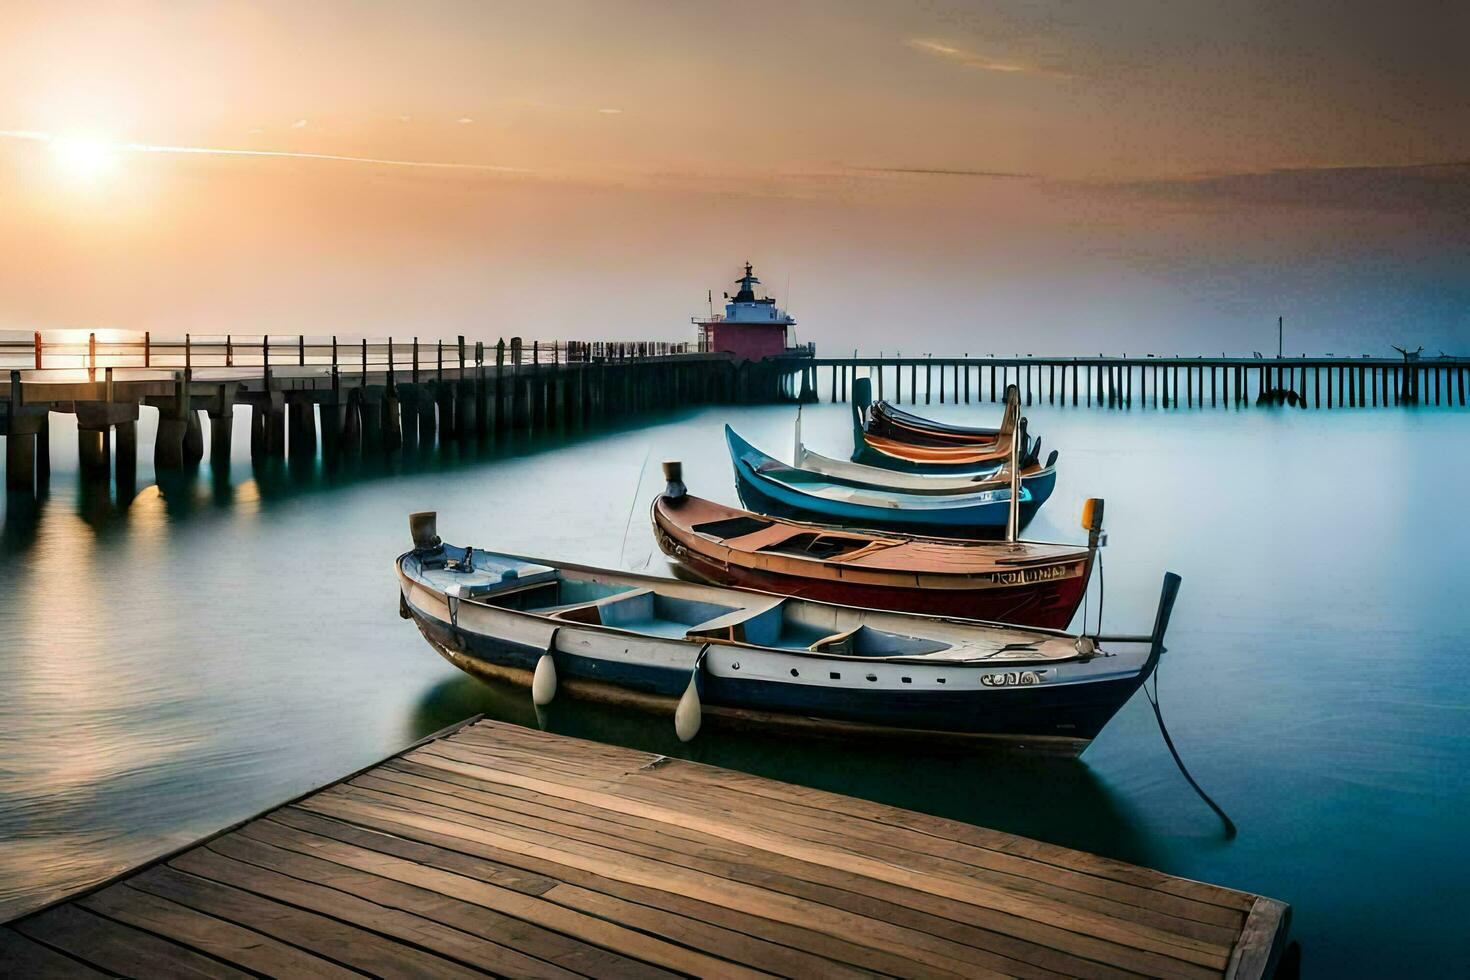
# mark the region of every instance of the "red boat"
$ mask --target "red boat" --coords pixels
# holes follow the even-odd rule
[[[654,500],[651,517],[659,547],[691,575],[708,582],[868,608],[959,617],[1065,630],[1086,590],[1101,526],[1101,505],[1089,508],[1096,518],[1088,546],[1024,542],[968,542],[828,527],[765,516],[688,495],[674,468],[667,491]]]

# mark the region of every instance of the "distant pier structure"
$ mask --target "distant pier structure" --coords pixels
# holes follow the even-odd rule
[[[1302,408],[1334,409],[1408,405],[1465,406],[1470,357],[1443,355],[1429,359],[1416,352],[1403,352],[1403,358],[1330,356],[1269,358],[1146,356],[1052,357],[1048,356],[918,357],[860,355],[840,358],[814,358],[809,366],[831,401],[847,400],[852,377],[870,376],[875,397],[908,404],[998,402],[1008,384],[1017,384],[1026,404],[1110,407],[1193,408],[1216,407],[1237,408],[1252,404],[1286,404]]]
[[[6,487],[11,494],[41,491],[50,474],[50,416],[56,412],[76,415],[79,463],[84,475],[117,478],[120,487],[130,484],[136,467],[139,411],[147,407],[159,413],[153,452],[155,472],[182,470],[208,457],[212,465],[229,465],[235,406],[249,410],[251,453],[256,460],[280,457],[336,459],[370,453],[414,452],[439,445],[470,444],[514,431],[574,430],[610,418],[711,402],[758,403],[799,397],[814,384],[810,347],[755,362],[688,343],[501,340],[492,346],[458,337],[450,341],[384,340],[264,336],[155,339],[150,335],[107,343],[90,333],[84,342],[54,340],[37,333],[22,340],[0,338],[0,433],[6,443]],[[210,415],[207,448],[201,415]]]

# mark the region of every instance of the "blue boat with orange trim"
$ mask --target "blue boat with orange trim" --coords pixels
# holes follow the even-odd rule
[[[740,498],[748,510],[796,519],[952,537],[990,537],[1005,529],[1010,518],[1012,489],[1006,477],[973,492],[939,494],[896,487],[880,486],[790,466],[754,447],[726,425],[725,432]],[[1022,480],[1018,500],[1019,527],[1024,525],[1049,496],[1055,485],[1055,468],[1047,467]]]

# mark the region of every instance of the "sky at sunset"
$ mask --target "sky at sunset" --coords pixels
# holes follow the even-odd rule
[[[746,258],[824,351],[1063,352],[1268,350],[1278,314],[1288,318],[1288,351],[1381,351],[1389,341],[1470,353],[1470,61],[1470,7],[1424,0],[1387,5],[1304,2],[750,2],[738,4],[626,2],[12,2],[0,6],[0,330],[106,326],[159,332],[690,338],[688,317],[727,287]]]

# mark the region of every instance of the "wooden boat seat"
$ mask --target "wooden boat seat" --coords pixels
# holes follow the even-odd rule
[[[626,599],[652,593],[652,589],[639,589],[606,596],[590,602],[580,602],[542,611],[556,619],[592,625],[604,625],[600,610],[603,606]]]
[[[655,588],[633,591],[582,608],[596,613],[600,625],[656,636],[685,638],[709,623],[727,619],[733,616],[751,616],[755,610],[666,594]],[[559,618],[572,619],[577,610],[567,610]]]
[[[724,615],[689,628],[686,632],[686,637],[694,640],[707,640],[770,645],[781,633],[782,609],[786,602],[784,598],[773,598],[762,600],[758,597],[753,597],[752,605],[732,611]]]

